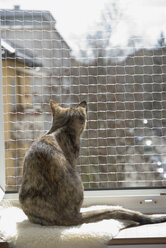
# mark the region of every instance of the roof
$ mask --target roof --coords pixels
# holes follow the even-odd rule
[[[0,16],[1,28],[5,28],[9,26],[11,27],[9,28],[15,27],[13,28],[20,26],[24,28],[29,27],[34,27],[32,28],[38,27],[55,29],[61,40],[62,39],[68,49],[71,49],[60,33],[59,33],[55,27],[56,21],[52,15],[49,11],[41,10],[22,10],[19,5],[17,5],[13,7],[15,8],[13,9],[0,9]]]
[[[21,10],[19,6],[15,6],[14,9],[0,9],[0,13],[1,25],[4,26],[14,26],[18,25],[23,26],[28,25],[32,25],[32,22],[34,26],[41,25],[41,21],[42,23],[42,25],[51,26],[55,27],[56,21],[52,15],[49,11],[41,10]]]
[[[2,58],[15,59],[29,66],[30,67],[42,67],[42,63],[38,60],[28,51],[28,52],[23,48],[19,46],[19,47],[15,44],[6,40],[2,39],[1,41],[2,53]]]

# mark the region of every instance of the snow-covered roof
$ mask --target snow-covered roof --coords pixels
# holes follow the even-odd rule
[[[19,47],[15,44],[6,40],[2,39],[1,42],[2,54],[2,58],[15,59],[23,63],[24,63],[30,67],[42,67],[42,63],[31,54],[30,54],[29,50],[28,53],[25,48],[19,46]]]
[[[22,25],[32,25],[33,22],[33,25],[41,25],[41,21],[43,26],[44,25],[55,26],[56,22],[56,21],[50,12],[45,10],[23,10],[18,6],[14,6],[14,9],[0,9],[0,14],[1,24],[2,26],[7,25],[11,26]]]

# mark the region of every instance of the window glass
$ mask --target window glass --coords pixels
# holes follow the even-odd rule
[[[70,5],[70,17],[76,18],[77,26],[72,25],[70,34],[61,29],[57,29],[56,16],[56,11],[35,10],[33,6],[27,10],[17,6],[13,9],[7,9],[0,10],[1,26],[1,33],[4,113],[5,147],[6,191],[18,191],[21,181],[23,159],[25,152],[34,140],[48,130],[51,124],[51,116],[49,104],[49,100],[52,99],[63,106],[71,106],[83,100],[88,102],[88,114],[87,127],[81,140],[81,148],[78,163],[78,169],[81,175],[85,189],[103,189],[161,187],[166,187],[166,74],[166,44],[165,37],[166,31],[162,25],[165,15],[166,4],[160,6],[157,2],[149,5],[135,0],[125,8],[121,1],[103,1],[104,5],[98,6],[98,11],[82,34],[80,30],[87,21],[85,15],[83,20],[80,7],[75,6],[78,11],[75,15]],[[87,9],[87,19],[93,11],[91,3]],[[143,9],[149,12],[149,19],[145,18]],[[151,16],[155,17],[151,25]],[[81,5],[85,13],[86,0],[85,6]]]

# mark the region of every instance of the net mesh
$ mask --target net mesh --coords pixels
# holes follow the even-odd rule
[[[79,171],[86,189],[98,189],[166,186],[166,83],[166,48],[161,39],[158,46],[150,47],[142,47],[138,49],[130,44],[122,49],[131,53],[120,52],[115,54],[115,48],[102,47],[108,43],[108,38],[87,36],[87,40],[91,47],[91,54],[88,49],[73,57],[73,52],[56,28],[55,21],[51,13],[46,11],[0,10],[1,24],[1,35],[3,84],[5,147],[6,191],[18,190],[21,182],[23,156],[32,142],[49,129],[51,120],[49,100],[52,99],[63,106],[71,106],[85,99],[88,104],[88,116],[87,127],[81,140],[81,149],[78,164]],[[134,36],[131,41],[135,40]]]

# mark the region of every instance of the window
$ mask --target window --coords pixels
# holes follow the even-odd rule
[[[114,44],[116,36],[114,29],[128,20],[118,4],[112,4],[103,9],[99,23],[89,29],[88,33],[83,38],[72,37],[69,44],[62,36],[56,27],[56,13],[43,10],[24,10],[20,8],[0,10],[1,24],[2,74],[3,96],[0,100],[3,104],[3,110],[1,104],[1,119],[5,122],[0,121],[2,137],[1,141],[2,157],[1,167],[2,173],[0,179],[7,192],[17,192],[21,183],[22,163],[25,152],[33,141],[48,130],[51,120],[49,101],[50,97],[63,106],[73,105],[85,99],[88,103],[88,115],[87,128],[81,140],[81,149],[78,167],[86,190],[96,190],[87,192],[87,198],[93,196],[92,202],[97,200],[95,194],[100,196],[101,201],[106,198],[109,190],[115,190],[112,194],[115,201],[118,189],[122,189],[123,194],[139,196],[141,189],[150,189],[142,200],[138,201],[141,206],[147,205],[147,195],[151,195],[161,199],[165,201],[166,175],[166,86],[165,81],[166,65],[166,51],[165,34],[162,30],[154,42],[150,42],[148,36],[144,37],[133,32],[124,43]],[[155,208],[156,198],[149,201]],[[128,189],[137,189],[134,194],[129,193]],[[3,157],[3,143],[5,147],[5,153]],[[76,41],[77,46],[69,45]],[[4,170],[6,175],[4,180]],[[121,34],[118,39],[122,38]]]

